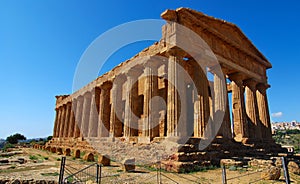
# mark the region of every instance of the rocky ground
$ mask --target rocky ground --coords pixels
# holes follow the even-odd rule
[[[8,181],[15,181],[10,183],[21,183],[20,180],[26,180],[22,183],[32,183],[33,179],[37,183],[54,183],[58,180],[61,156],[45,151],[28,148],[23,148],[19,149],[15,149],[8,153],[0,153],[0,184],[5,183],[9,183]],[[161,173],[152,168],[148,167],[137,166],[135,172],[128,173],[122,170],[121,164],[112,161],[111,166],[102,167],[102,183],[157,183],[158,179],[164,183],[222,183],[222,170],[219,168],[210,168],[204,169],[200,172],[185,174],[170,173],[162,171]],[[228,184],[259,183],[263,184],[274,183],[285,183],[284,178],[282,170],[280,179],[276,181],[266,181],[261,179],[261,177],[266,170],[269,169],[268,162],[260,162],[258,161],[250,166],[244,167],[238,165],[229,167],[228,166],[227,173]],[[82,168],[93,163],[90,162],[85,162],[81,159],[74,159],[71,157],[67,157],[66,168],[78,167]],[[300,183],[300,176],[291,173],[291,177],[294,183]]]

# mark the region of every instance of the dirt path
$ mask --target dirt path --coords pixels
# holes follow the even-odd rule
[[[146,168],[139,166],[136,167],[136,172],[131,173],[123,172],[119,163],[112,162],[111,166],[102,168],[102,183],[143,183],[154,184],[160,181],[165,184],[169,184],[180,183],[184,184],[188,183],[215,184],[222,183],[222,171],[220,168],[187,174],[182,174],[163,172],[158,172],[154,169]],[[23,164],[16,163],[0,165],[0,179],[24,179],[47,180],[58,180],[61,156],[45,151],[28,148],[22,148],[23,154],[16,155],[8,158],[0,158],[1,159],[17,160],[19,158],[24,158],[27,162]],[[275,183],[273,184],[285,183],[284,180],[283,173],[280,181],[264,181],[260,180],[261,173],[253,168],[244,169],[240,168],[236,171],[227,171],[228,184],[247,184],[251,183],[264,184],[268,184]],[[71,157],[67,157],[66,166],[82,168],[93,163],[90,162],[85,162],[80,159],[74,159]],[[294,183],[300,183],[300,176],[294,175],[290,175]]]

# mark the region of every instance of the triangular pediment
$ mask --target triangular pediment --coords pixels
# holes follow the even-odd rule
[[[266,58],[254,45],[236,25],[232,23],[206,15],[200,12],[191,9],[185,8],[177,8],[176,11],[176,22],[184,25],[188,27],[192,27],[194,31],[208,29],[213,32],[217,34],[222,39],[235,47],[237,47],[242,50],[252,54],[263,60],[265,65],[269,68],[271,65],[269,61]],[[169,17],[164,18],[167,20]]]

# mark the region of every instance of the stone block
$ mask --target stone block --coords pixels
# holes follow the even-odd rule
[[[239,167],[243,166],[243,162],[239,161],[236,161],[232,159],[223,159],[220,161],[220,165],[227,166],[232,166]]]
[[[83,156],[83,160],[91,162],[95,161],[94,156],[95,155],[91,153],[87,153]]]
[[[264,180],[278,180],[280,178],[281,174],[281,169],[277,167],[273,166],[271,166],[271,167],[265,170],[261,173],[261,178]]]
[[[127,172],[130,172],[135,171],[135,158],[125,158],[122,162],[122,169]]]
[[[99,155],[98,158],[98,163],[103,165],[104,166],[110,166],[110,163],[111,161],[108,155]]]
[[[300,169],[299,165],[295,162],[294,161],[290,161],[288,165],[288,169],[290,173],[291,172],[295,174],[300,175]]]

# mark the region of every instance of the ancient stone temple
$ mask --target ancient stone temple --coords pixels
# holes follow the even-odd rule
[[[108,155],[116,160],[120,160],[126,157],[133,157],[141,161],[151,161],[162,160],[168,170],[181,171],[195,165],[216,164],[223,158],[250,156],[263,156],[271,153],[276,154],[280,148],[272,139],[267,96],[266,92],[269,87],[266,70],[272,67],[270,63],[251,42],[236,25],[211,17],[190,9],[180,8],[176,10],[167,10],[160,16],[167,22],[162,28],[162,37],[160,41],[145,49],[134,57],[122,63],[110,71],[71,95],[56,96],[56,115],[52,140],[47,143],[48,149],[82,150],[89,150],[99,154]]]

